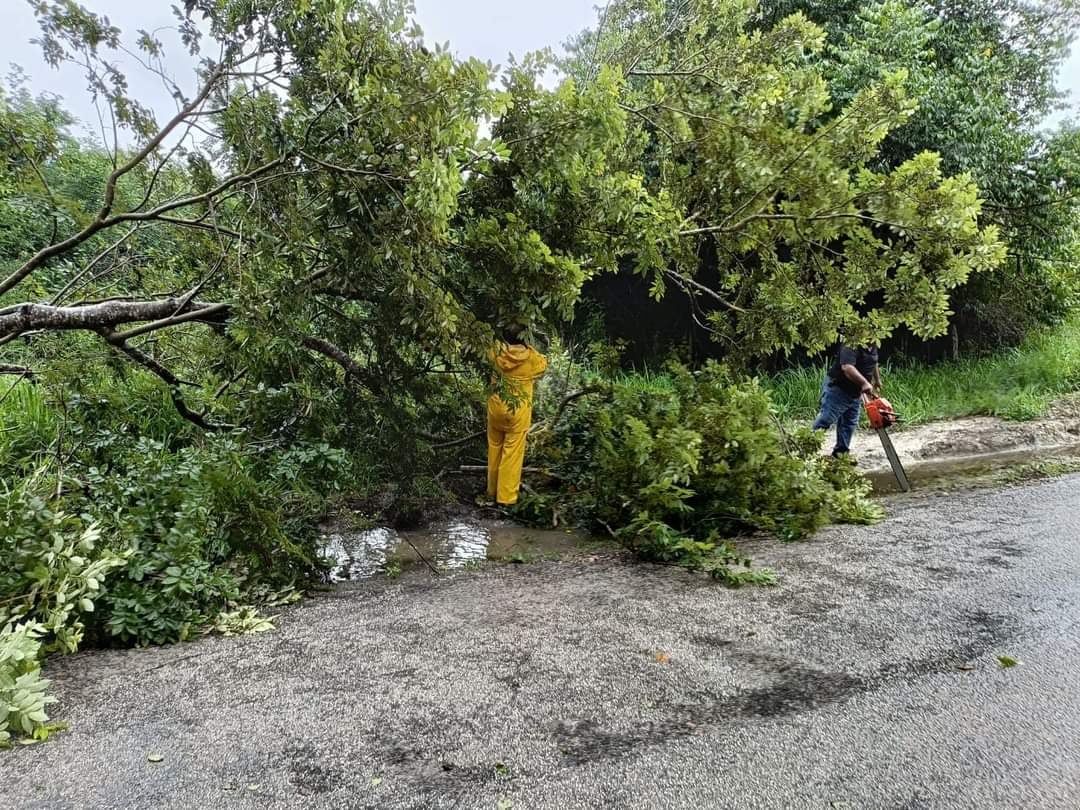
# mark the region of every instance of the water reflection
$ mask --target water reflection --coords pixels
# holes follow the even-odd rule
[[[392,567],[427,563],[437,570],[454,570],[490,558],[524,562],[562,553],[574,547],[577,537],[565,532],[531,530],[509,524],[485,524],[458,519],[433,524],[422,530],[403,533],[384,527],[360,530],[345,529],[339,526],[327,527],[322,537],[321,555],[330,561],[329,582],[340,582],[370,578]]]
[[[427,540],[433,549],[436,563],[448,569],[461,568],[471,562],[486,559],[491,538],[490,533],[486,528],[480,525],[461,522],[455,522],[433,526],[426,534]]]
[[[387,564],[399,547],[401,540],[397,532],[391,529],[381,527],[368,530],[349,532],[335,532],[323,536],[322,556],[330,559],[333,564],[328,577],[331,582],[337,582],[368,578],[385,569]]]

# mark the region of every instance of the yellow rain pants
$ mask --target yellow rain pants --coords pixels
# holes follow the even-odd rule
[[[527,435],[532,423],[532,402],[534,381],[546,371],[547,362],[543,355],[524,345],[502,346],[493,356],[495,366],[513,391],[513,403],[509,404],[496,393],[488,399],[488,469],[487,494],[501,505],[511,505],[517,502],[520,489]]]

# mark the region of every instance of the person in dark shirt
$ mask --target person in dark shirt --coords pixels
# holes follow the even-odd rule
[[[878,360],[878,350],[874,347],[863,347],[855,348],[841,344],[837,353],[836,361],[830,369],[822,388],[819,414],[813,425],[813,430],[826,430],[835,425],[837,438],[832,456],[847,455],[859,421],[863,397],[876,396],[882,387]]]

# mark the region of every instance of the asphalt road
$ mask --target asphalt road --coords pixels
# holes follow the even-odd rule
[[[165,649],[81,654],[50,666],[61,702],[55,713],[72,727],[51,743],[0,755],[0,803],[15,807],[184,808],[587,808],[1080,807],[1080,477],[1012,489],[891,502],[892,517],[878,528],[829,530],[810,543],[757,543],[750,551],[782,576],[779,587],[731,590],[673,569],[631,565],[616,559],[509,566],[433,579],[422,572],[348,588],[307,602],[283,615],[274,634],[236,639],[215,638]],[[999,654],[1023,663],[1003,670]]]

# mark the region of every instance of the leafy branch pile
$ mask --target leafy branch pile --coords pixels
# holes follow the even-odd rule
[[[317,570],[315,523],[347,472],[344,454],[322,445],[297,446],[287,451],[260,451],[223,436],[174,448],[147,437],[131,437],[98,402],[68,401],[63,409],[66,429],[43,446],[33,439],[43,410],[39,390],[20,382],[22,395],[3,417],[15,439],[0,445],[0,471],[6,484],[0,495],[0,676],[0,708],[7,707],[9,732],[41,740],[48,736],[45,685],[38,672],[40,655],[75,652],[81,645],[148,645],[182,641],[211,629],[228,634],[265,630],[267,621],[250,605],[269,605],[306,583]]]
[[[755,381],[745,382],[720,365],[709,363],[697,373],[676,365],[656,381],[632,379],[596,387],[602,391],[567,413],[564,423],[538,451],[558,486],[530,497],[525,506],[538,521],[568,520],[611,535],[646,559],[702,570],[732,584],[770,581],[768,572],[753,570],[727,538],[761,531],[786,540],[803,539],[828,522],[872,523],[883,517],[880,507],[869,499],[869,487],[848,461],[820,456],[820,438],[804,427],[789,435],[778,425],[767,393]]]
[[[14,735],[42,742],[58,727],[48,723],[47,707],[57,701],[46,693],[50,682],[41,676],[40,656],[42,644],[40,638],[47,632],[40,625],[20,624],[13,627],[6,627],[0,635],[0,748],[10,747]]]

